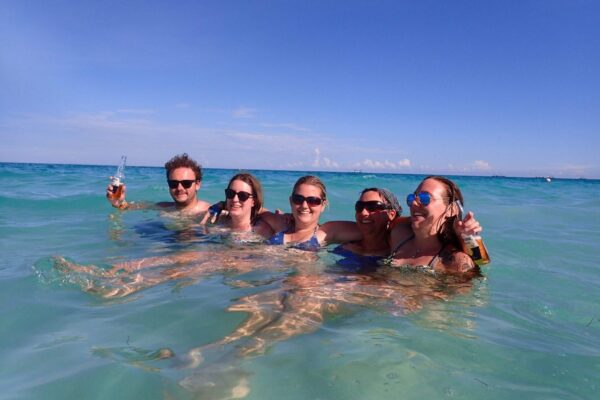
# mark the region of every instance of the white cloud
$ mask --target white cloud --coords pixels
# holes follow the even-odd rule
[[[304,167],[304,163],[300,161],[301,162],[293,162],[286,164],[286,167],[292,169],[300,168]]]
[[[232,117],[237,119],[246,118],[254,118],[256,113],[259,111],[256,109],[243,106],[240,106],[232,111]]]
[[[411,163],[409,159],[405,158],[398,162],[398,166],[404,168],[409,168],[411,165]]]
[[[274,137],[271,135],[261,134],[245,132],[231,132],[224,135],[234,139],[249,141],[265,142],[269,141]]]
[[[376,160],[372,160],[367,158],[362,161],[355,164],[355,168],[377,169],[386,170],[397,170],[410,167],[411,164],[409,159],[404,159],[397,162],[393,162],[388,160],[380,161]]]
[[[336,162],[326,157],[323,157],[323,166],[326,168],[339,168],[339,164]]]
[[[318,148],[314,148],[315,158],[312,164],[313,167],[318,168],[320,167],[320,149]]]
[[[262,127],[269,128],[279,128],[293,131],[298,132],[309,132],[312,130],[294,123],[263,123],[259,125]]]
[[[481,160],[476,160],[472,165],[472,166],[474,170],[483,171],[489,171],[492,169],[489,163],[485,161]]]
[[[321,153],[320,148],[315,148],[314,151],[315,158],[311,166],[314,168],[316,168],[339,169],[341,165],[337,162],[327,157],[321,157]]]
[[[206,165],[225,168],[318,169],[329,170],[353,170],[401,172],[409,171],[422,172],[442,172],[443,168],[428,166],[413,166],[411,159],[399,157],[397,149],[360,147],[361,141],[349,139],[341,142],[325,132],[305,132],[301,134],[293,131],[294,126],[288,126],[289,130],[264,128],[260,121],[245,123],[243,129],[237,129],[239,124],[229,123],[226,114],[212,126],[166,123],[160,119],[160,113],[133,107],[125,109],[92,113],[54,116],[24,115],[20,118],[6,121],[3,127],[8,140],[0,155],[7,159],[18,161],[48,161],[110,163],[115,161],[106,153],[97,150],[115,144],[137,165],[159,165],[171,155],[185,151]],[[454,165],[449,169],[459,172],[489,172],[494,170],[487,161],[477,160],[463,165]],[[586,173],[586,166],[565,166],[562,170],[555,168],[552,174],[556,176],[567,174],[582,176]],[[32,142],[44,145],[44,150],[34,156],[27,150]],[[362,155],[361,162],[354,158],[357,153]]]

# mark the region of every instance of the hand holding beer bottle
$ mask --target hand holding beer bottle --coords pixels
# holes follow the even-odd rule
[[[463,220],[463,216],[464,210],[461,202],[457,200],[456,204],[458,208],[458,218],[455,222],[454,228],[461,240],[463,247],[463,251],[469,255],[477,265],[484,265],[490,263],[490,258],[486,247],[480,234],[482,229],[478,221],[474,217],[472,212],[469,212]]]
[[[126,156],[122,156],[120,163],[114,176],[110,177],[111,181],[107,189],[106,196],[109,201],[113,207],[120,208],[124,208],[127,204],[125,200],[125,188],[124,181],[125,175],[124,173],[126,161]]]

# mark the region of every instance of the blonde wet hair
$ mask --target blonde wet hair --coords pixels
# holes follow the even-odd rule
[[[292,194],[294,194],[300,185],[305,184],[314,186],[320,189],[321,193],[321,198],[326,201],[327,196],[325,184],[321,180],[321,179],[315,176],[311,175],[307,175],[299,178],[296,182],[293,187]]]

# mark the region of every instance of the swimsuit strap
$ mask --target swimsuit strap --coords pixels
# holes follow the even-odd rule
[[[317,224],[313,232],[313,236],[312,234],[311,241],[313,237],[314,238],[317,239],[318,242],[318,240],[317,233],[320,227],[320,226],[321,225]]]
[[[398,250],[405,244],[411,240],[415,238],[414,232],[412,235],[401,242],[399,243],[391,253],[389,257],[390,259],[394,257]]]
[[[440,250],[435,254],[427,265],[427,267],[433,268],[433,264],[434,262],[440,255],[445,249],[445,246],[442,246]]]
[[[320,244],[318,240],[317,233],[318,229],[319,231],[320,226],[318,223],[315,228],[311,237],[306,240],[302,242],[297,242],[294,244],[299,244],[304,243],[316,241],[317,244]],[[296,232],[289,232],[290,228],[294,227],[294,231],[295,231],[295,227],[293,222],[292,221],[292,225],[288,227],[284,234],[292,234]]]
[[[293,247],[295,246],[316,248],[321,247],[317,236],[317,232],[320,226],[317,224],[314,231],[312,236],[308,239],[302,242],[288,243]],[[281,245],[285,245],[285,234],[290,234],[295,232],[289,232],[292,230],[292,226],[288,226],[285,230],[280,231],[276,233],[270,238],[266,241],[268,244]]]
[[[321,244],[317,236],[317,232],[319,228],[319,227],[318,223],[314,231],[312,236],[308,239],[302,242],[297,242],[290,245],[294,247],[301,249],[308,250],[318,250],[321,246]]]
[[[286,226],[285,229],[274,233],[273,236],[266,240],[266,243],[274,245],[283,245],[285,240],[285,234],[289,232],[292,228],[294,224],[294,221],[292,220],[291,224]]]

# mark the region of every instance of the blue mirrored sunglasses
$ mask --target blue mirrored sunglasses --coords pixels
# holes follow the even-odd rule
[[[409,205],[409,208],[416,199],[419,204],[420,204],[424,206],[428,206],[430,204],[431,200],[433,197],[430,193],[426,192],[421,192],[417,193],[412,193],[408,195],[406,199],[408,207]]]

